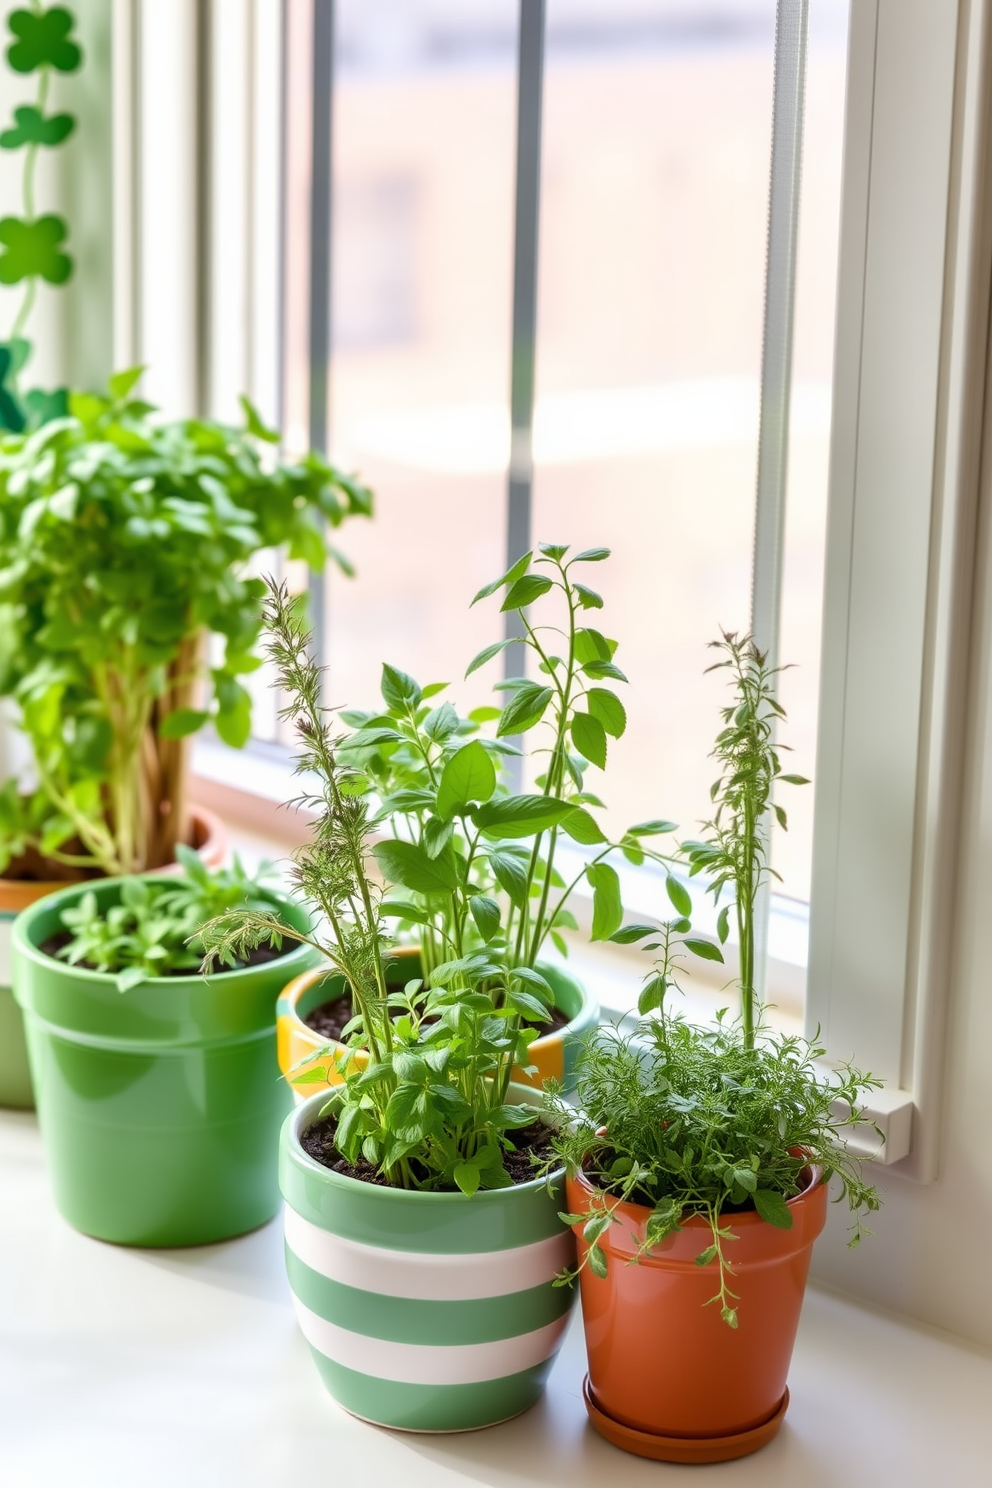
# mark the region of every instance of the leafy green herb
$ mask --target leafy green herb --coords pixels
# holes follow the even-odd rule
[[[845,1131],[859,1123],[864,1095],[880,1081],[846,1063],[827,1079],[817,1065],[826,1055],[819,1042],[775,1033],[765,1026],[753,972],[756,899],[767,874],[767,834],[775,783],[805,784],[802,777],[781,775],[773,724],[785,716],[773,693],[773,673],[750,639],[724,634],[719,642],[734,688],[714,750],[722,770],[711,794],[716,807],[700,841],[683,845],[691,875],[701,875],[717,901],[726,890],[734,896],[718,913],[717,941],[726,942],[730,910],[736,915],[741,959],[741,1016],[731,1023],[722,1012],[714,1029],[693,1026],[665,1006],[687,955],[722,962],[720,945],[691,934],[692,897],[679,879],[669,874],[665,890],[676,915],[655,929],[637,924],[613,929],[611,938],[624,945],[656,936],[645,948],[657,952],[637,1004],[642,1019],[630,1033],[604,1026],[587,1039],[577,1065],[577,1111],[552,1084],[545,1105],[558,1120],[553,1159],[585,1173],[596,1189],[590,1215],[567,1216],[567,1223],[582,1226],[587,1251],[582,1262],[602,1276],[608,1264],[601,1243],[618,1201],[631,1201],[649,1209],[641,1254],[680,1228],[685,1218],[701,1214],[708,1223],[711,1243],[695,1258],[700,1267],[716,1266],[714,1301],[728,1327],[738,1327],[730,1215],[753,1208],[768,1224],[788,1229],[793,1221],[787,1202],[803,1191],[811,1167],[838,1181],[855,1217],[851,1244],[862,1237],[861,1215],[877,1210],[880,1199],[845,1146]],[[631,831],[637,838],[670,825],[646,821]],[[604,905],[599,911],[611,923],[616,913]]]
[[[183,813],[188,737],[210,719],[226,743],[241,747],[250,732],[251,703],[241,678],[255,668],[263,583],[245,573],[247,561],[258,550],[287,543],[290,555],[321,569],[329,552],[324,532],[354,515],[371,515],[371,493],[312,453],[295,463],[273,463],[259,445],[272,437],[247,403],[244,429],[198,420],[165,423],[132,394],[141,369],[113,376],[107,396],[73,394],[69,416],[0,444],[0,691],[18,700],[48,812],[36,846],[53,860],[121,875],[170,862]],[[0,835],[0,868],[14,857],[14,841]]]
[[[237,907],[247,907],[278,920],[278,903],[263,887],[272,869],[266,864],[254,875],[249,875],[236,857],[231,868],[210,872],[192,850],[180,844],[176,850],[185,875],[167,884],[135,877],[122,882],[119,902],[102,911],[93,890],[85,892],[77,903],[61,911],[61,924],[74,935],[57,953],[60,959],[117,976],[118,989],[123,992],[150,978],[198,971],[204,950],[198,934],[206,922]],[[283,928],[271,932],[270,944],[281,947]],[[234,955],[228,954],[221,959],[225,967],[236,966]]]

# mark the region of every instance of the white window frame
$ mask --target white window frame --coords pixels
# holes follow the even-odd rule
[[[869,1066],[888,1083],[870,1112],[888,1134],[884,1159],[903,1175],[926,1181],[937,1175],[946,993],[954,972],[952,896],[958,850],[977,504],[982,455],[992,248],[988,217],[989,0],[852,0],[836,347],[807,1012],[809,1033],[819,1027],[831,1058]],[[271,346],[279,305],[262,283],[275,251],[266,232],[272,218],[236,169],[223,220],[196,161],[187,120],[203,113],[208,70],[195,0],[115,0],[115,90],[119,146],[115,169],[118,360],[148,361],[155,370],[151,394],[172,412],[229,411],[231,395],[245,387],[272,407],[271,357],[251,349]],[[205,8],[215,41],[229,27],[248,68],[270,47],[279,0],[213,0]],[[265,799],[282,794],[277,761],[217,761],[215,744],[198,755],[203,771]],[[225,221],[227,270],[246,286],[256,326],[231,339],[221,321],[246,297],[210,270],[210,223]],[[276,101],[263,89],[269,125],[251,124],[254,93],[248,86],[236,98],[245,152],[269,138]],[[173,130],[141,130],[145,110],[174,114]],[[240,133],[228,130],[226,170]],[[162,262],[174,265],[164,296]]]
[[[832,1058],[854,1057],[887,1081],[886,1102],[899,1131],[887,1158],[900,1175],[930,1182],[939,1166],[943,1055],[949,989],[954,975],[953,896],[959,845],[977,513],[985,407],[992,241],[989,228],[989,5],[982,0],[853,0],[850,47],[817,772],[807,1017],[809,1030],[820,1028]]]

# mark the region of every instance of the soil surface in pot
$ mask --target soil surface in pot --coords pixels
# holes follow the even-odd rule
[[[352,1017],[351,1001],[348,994],[342,994],[311,1009],[303,1018],[304,1023],[313,1031],[326,1040],[340,1041],[343,1030]],[[532,1025],[538,1028],[540,1038],[567,1026],[569,1019],[555,1007],[548,1022]]]
[[[336,1117],[329,1117],[308,1128],[301,1136],[301,1144],[309,1156],[332,1171],[374,1185],[390,1187],[374,1166],[362,1157],[357,1165],[350,1165],[339,1153],[334,1145],[337,1122]],[[544,1161],[551,1153],[551,1133],[545,1123],[538,1121],[528,1126],[511,1131],[507,1135],[514,1144],[514,1151],[505,1153],[504,1166],[513,1183],[520,1184],[530,1182],[537,1176],[536,1164]],[[443,1191],[458,1191],[453,1187]]]
[[[242,970],[271,962],[279,959],[296,948],[295,943],[285,942],[282,947],[260,946],[253,949],[245,960],[236,960],[233,967],[218,965],[217,971]],[[58,956],[58,952],[72,941],[74,935],[68,931],[61,931],[48,937],[38,948],[41,953],[59,961],[64,965],[70,964]],[[189,968],[184,969],[178,968],[163,972],[164,977],[187,977],[194,974]],[[102,970],[89,961],[83,960],[72,964],[76,967],[93,971]]]

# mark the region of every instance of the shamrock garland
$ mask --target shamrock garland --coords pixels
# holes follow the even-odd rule
[[[81,48],[73,38],[74,16],[65,6],[44,7],[40,0],[30,0],[30,8],[14,9],[6,19],[12,39],[7,48],[7,62],[19,74],[39,74],[35,103],[20,105],[13,110],[13,126],[0,132],[0,149],[25,151],[22,179],[23,215],[0,217],[0,284],[25,286],[23,298],[6,343],[0,341],[0,428],[20,432],[27,425],[37,426],[66,411],[67,390],[19,392],[19,374],[30,354],[31,344],[22,336],[34,304],[39,279],[55,285],[66,283],[73,270],[72,258],[64,249],[69,227],[61,215],[35,212],[34,177],[38,149],[57,147],[68,139],[76,126],[72,114],[45,112],[52,72],[74,72],[82,62]]]

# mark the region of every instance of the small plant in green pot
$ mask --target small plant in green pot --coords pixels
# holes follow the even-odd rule
[[[40,1121],[57,1208],[74,1227],[102,1239],[141,1247],[205,1244],[248,1231],[270,1219],[278,1207],[277,1152],[279,1127],[291,1101],[277,1071],[274,1002],[287,974],[309,965],[318,953],[305,941],[310,917],[286,897],[235,868],[210,873],[193,852],[179,847],[188,875],[109,879],[62,889],[21,912],[13,928],[13,989],[23,1012]],[[205,921],[241,903],[266,914],[273,936],[244,959],[227,957],[210,978],[200,975],[197,932]]]
[[[623,916],[619,877],[611,860],[668,862],[650,840],[674,828],[668,821],[642,821],[612,841],[595,818],[603,803],[585,782],[588,769],[606,770],[609,739],[623,736],[627,716],[615,686],[627,681],[614,660],[616,644],[587,622],[603,601],[585,582],[591,566],[609,558],[601,547],[573,554],[563,545],[545,544],[477,594],[474,603],[503,591],[502,611],[520,615],[524,653],[532,659],[538,680],[517,677],[496,685],[509,696],[501,708],[483,708],[462,719],[437,684],[423,688],[411,677],[390,665],[383,669],[381,711],[343,714],[353,731],[339,743],[339,753],[355,770],[353,790],[363,790],[379,804],[372,822],[389,834],[373,848],[377,865],[391,891],[380,910],[419,946],[421,971],[428,980],[442,963],[463,960],[538,972],[552,990],[552,1004],[528,1051],[529,1064],[513,1076],[538,1088],[550,1077],[568,1085],[580,1036],[598,1023],[598,1005],[560,962],[544,959],[549,943],[567,955],[563,931],[578,928],[569,902],[580,884],[593,893],[592,939],[606,940],[620,931]],[[332,1003],[313,975],[288,988],[280,1002],[280,1043],[282,1067],[302,1075],[328,1051],[324,1037],[339,1033],[349,1014],[346,990],[338,983]],[[525,735],[540,769],[532,792],[509,795],[500,768]],[[501,640],[485,648],[468,666],[467,675],[496,658],[509,643]]]
[[[324,1087],[287,1119],[282,1132],[280,1180],[286,1203],[287,1261],[298,1317],[326,1385],[343,1407],[376,1423],[409,1430],[452,1431],[490,1425],[528,1408],[540,1395],[566,1325],[572,1299],[553,1279],[574,1256],[573,1240],[557,1216],[563,1200],[561,1170],[540,1178],[535,1164],[549,1152],[549,1128],[512,1077],[544,1017],[552,993],[541,973],[465,947],[398,989],[389,987],[390,952],[373,854],[371,810],[361,775],[346,761],[320,702],[320,673],[308,656],[306,631],[285,589],[273,588],[268,607],[271,652],[300,746],[299,770],[319,783],[308,803],[315,812],[312,841],[295,856],[295,883],[326,929],[314,933],[328,964],[350,989],[355,1013],[333,1065],[339,1084],[328,1093],[329,1068],[310,1070],[308,1084]],[[203,931],[211,954],[244,954],[271,930],[270,917],[247,908],[224,915]]]
[[[768,1029],[754,981],[756,902],[768,872],[766,840],[773,811],[785,827],[785,812],[772,798],[776,783],[806,783],[781,772],[773,728],[783,716],[765,659],[749,640],[725,634],[718,644],[733,687],[714,753],[721,771],[712,791],[714,811],[700,840],[682,845],[690,875],[703,874],[718,904],[718,939],[725,944],[733,915],[740,961],[738,1019],[721,1014],[713,1027],[695,1027],[669,1008],[686,950],[722,960],[718,945],[691,938],[689,893],[650,944],[656,959],[639,999],[642,1020],[632,1033],[604,1027],[589,1039],[578,1063],[578,1115],[552,1091],[547,1106],[562,1122],[554,1139],[556,1158],[567,1163],[568,1221],[575,1229],[589,1365],[584,1397],[595,1428],[621,1448],[659,1460],[705,1462],[742,1456],[764,1445],[777,1432],[789,1400],[786,1382],[813,1243],[825,1223],[828,1181],[833,1177],[855,1213],[854,1242],[860,1237],[860,1215],[879,1203],[843,1142],[875,1080],[847,1065],[826,1076],[819,1045]]]
[[[282,545],[317,570],[335,553],[325,535],[351,516],[371,514],[371,493],[312,453],[296,463],[274,460],[268,447],[276,440],[246,401],[243,428],[202,420],[165,421],[134,393],[140,368],[111,377],[107,396],[73,393],[68,414],[30,432],[0,438],[0,693],[14,698],[31,748],[37,789],[23,797],[12,781],[0,793],[0,917],[49,892],[59,881],[142,872],[172,864],[177,842],[197,838],[197,812],[186,800],[191,735],[210,722],[224,742],[240,748],[249,736],[252,704],[242,678],[256,668],[262,582],[249,573],[249,560],[260,550]]]

